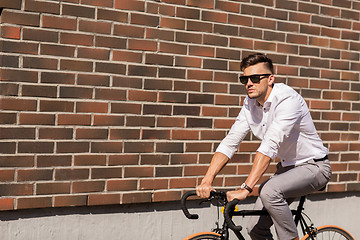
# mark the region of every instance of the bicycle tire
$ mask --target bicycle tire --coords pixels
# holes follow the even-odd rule
[[[317,233],[315,238],[314,236],[314,239],[329,240],[333,239],[344,240],[354,240],[350,233],[349,233],[345,230],[339,227],[330,225],[326,225],[328,226],[322,226],[317,229]],[[304,240],[310,240],[313,238],[307,234],[301,239]]]
[[[211,232],[201,232],[189,236],[183,239],[184,240],[219,240],[221,239],[221,235],[217,233]]]

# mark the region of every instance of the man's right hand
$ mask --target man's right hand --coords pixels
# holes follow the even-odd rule
[[[202,183],[198,186],[197,186],[196,190],[197,196],[199,196],[201,198],[208,198],[210,197],[210,193],[211,191],[215,191],[215,189],[210,185],[212,184]]]

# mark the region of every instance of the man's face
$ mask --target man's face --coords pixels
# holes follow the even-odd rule
[[[275,76],[272,75],[268,76],[262,76],[260,82],[256,83],[253,83],[249,77],[248,81],[245,85],[248,96],[253,99],[257,99],[260,104],[263,105],[263,104],[269,96],[272,89],[271,87],[274,81],[274,77]],[[257,74],[271,74],[271,72],[264,63],[258,63],[258,64],[250,66],[245,69],[244,68],[244,72],[243,76],[249,76]]]

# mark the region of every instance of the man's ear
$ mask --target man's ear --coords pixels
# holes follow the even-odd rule
[[[274,75],[270,75],[268,79],[268,84],[271,88],[272,87],[275,81],[275,79]]]

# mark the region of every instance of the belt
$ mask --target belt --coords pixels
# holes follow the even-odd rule
[[[328,155],[326,155],[326,156],[320,159],[314,159],[315,162],[324,161],[328,159]]]

